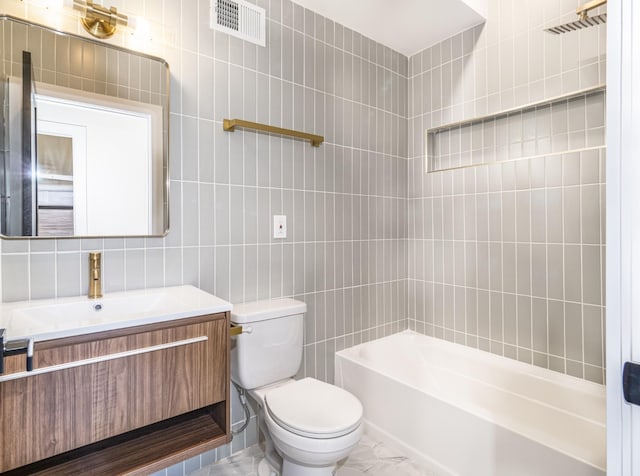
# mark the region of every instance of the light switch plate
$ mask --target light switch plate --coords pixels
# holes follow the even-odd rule
[[[284,215],[273,215],[273,238],[278,239],[283,239],[287,237],[286,216]]]

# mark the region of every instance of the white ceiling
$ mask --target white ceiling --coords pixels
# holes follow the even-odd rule
[[[481,23],[485,20],[487,9],[487,0],[292,0],[296,3],[343,25],[408,56],[418,52],[458,33]]]

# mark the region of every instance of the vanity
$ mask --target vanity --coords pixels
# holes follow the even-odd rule
[[[231,304],[189,285],[100,295],[99,287],[88,293],[98,298],[79,297],[0,304],[0,474],[30,474],[148,474],[230,442],[229,315]],[[0,35],[5,45],[0,54],[0,236],[6,240],[166,236],[169,230],[169,66],[164,60],[99,41],[62,32],[6,15],[0,15]],[[101,267],[97,264],[94,275],[99,279]]]
[[[0,304],[0,325],[11,339],[29,339],[33,341],[32,370],[27,370],[27,354],[4,356],[0,385],[0,471],[9,474],[148,474],[226,443],[230,442],[229,316],[232,305],[191,285],[111,294],[99,299],[75,298]]]

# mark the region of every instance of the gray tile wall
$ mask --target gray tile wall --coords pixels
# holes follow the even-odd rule
[[[175,34],[176,46],[159,48],[172,67],[171,233],[165,238],[21,241],[2,240],[2,300],[31,299],[84,293],[87,284],[86,257],[89,250],[103,249],[106,292],[189,282],[235,302],[290,295],[309,303],[305,339],[305,360],[300,373],[332,381],[333,351],[409,327],[431,334],[602,382],[604,303],[601,274],[604,267],[604,149],[599,147],[573,151],[552,149],[538,158],[522,153],[517,159],[455,171],[426,174],[424,133],[427,128],[495,112],[604,82],[604,29],[593,29],[562,37],[546,37],[541,26],[566,21],[579,2],[564,0],[490,0],[489,22],[408,58],[286,0],[258,0],[268,13],[268,47],[264,49],[208,30],[208,2],[201,0],[143,2],[113,0],[114,5],[145,16]],[[324,134],[328,140],[320,147],[247,132],[223,133],[222,118],[238,117]],[[181,475],[257,441],[255,422],[231,444],[167,469],[162,474]],[[272,214],[288,215],[289,238],[283,242],[269,238]],[[234,394],[233,419],[238,427],[242,414]],[[433,223],[441,223],[441,235],[434,235]],[[594,271],[570,276],[578,267]],[[544,285],[542,257],[549,277]],[[585,145],[594,137],[585,132]]]
[[[177,44],[159,52],[171,66],[171,231],[165,238],[129,239],[2,240],[2,298],[6,301],[76,295],[87,291],[87,252],[103,250],[104,292],[191,283],[234,303],[289,295],[309,303],[305,324],[305,355],[300,374],[333,381],[333,354],[342,348],[406,329],[407,226],[407,58],[348,29],[286,0],[257,1],[269,15],[266,49],[208,29],[208,0],[143,2],[113,1],[112,5],[143,16],[176,33]],[[315,149],[309,143],[246,131],[223,132],[222,120],[231,116],[325,135],[325,144]],[[180,474],[256,442],[255,422],[230,445],[167,469],[166,474]],[[287,214],[288,239],[271,239],[271,222],[274,214]],[[234,395],[232,415],[237,427],[243,414]]]
[[[604,101],[602,92],[465,128],[438,134],[431,170],[454,168],[426,174],[425,130],[461,120],[487,115],[601,84],[605,79],[605,28],[592,28],[560,37],[544,33],[543,27],[568,21],[580,2],[563,0],[489,1],[489,21],[412,56],[409,63],[409,284],[408,289],[409,327],[418,331],[597,382],[604,382],[604,285],[605,251]]]
[[[10,20],[0,21],[0,33],[3,41],[2,50],[2,73],[17,78],[22,78],[22,54],[24,50],[31,52],[32,70],[34,81],[150,104],[162,105],[166,102],[167,80],[166,72],[161,62],[127,52],[105,47],[66,36],[58,35],[46,29],[32,27]]]

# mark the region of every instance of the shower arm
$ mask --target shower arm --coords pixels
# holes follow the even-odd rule
[[[581,6],[576,9],[576,14],[579,16],[580,20],[585,20],[587,17],[587,13],[591,10],[601,6],[607,3],[607,0],[593,0]]]

